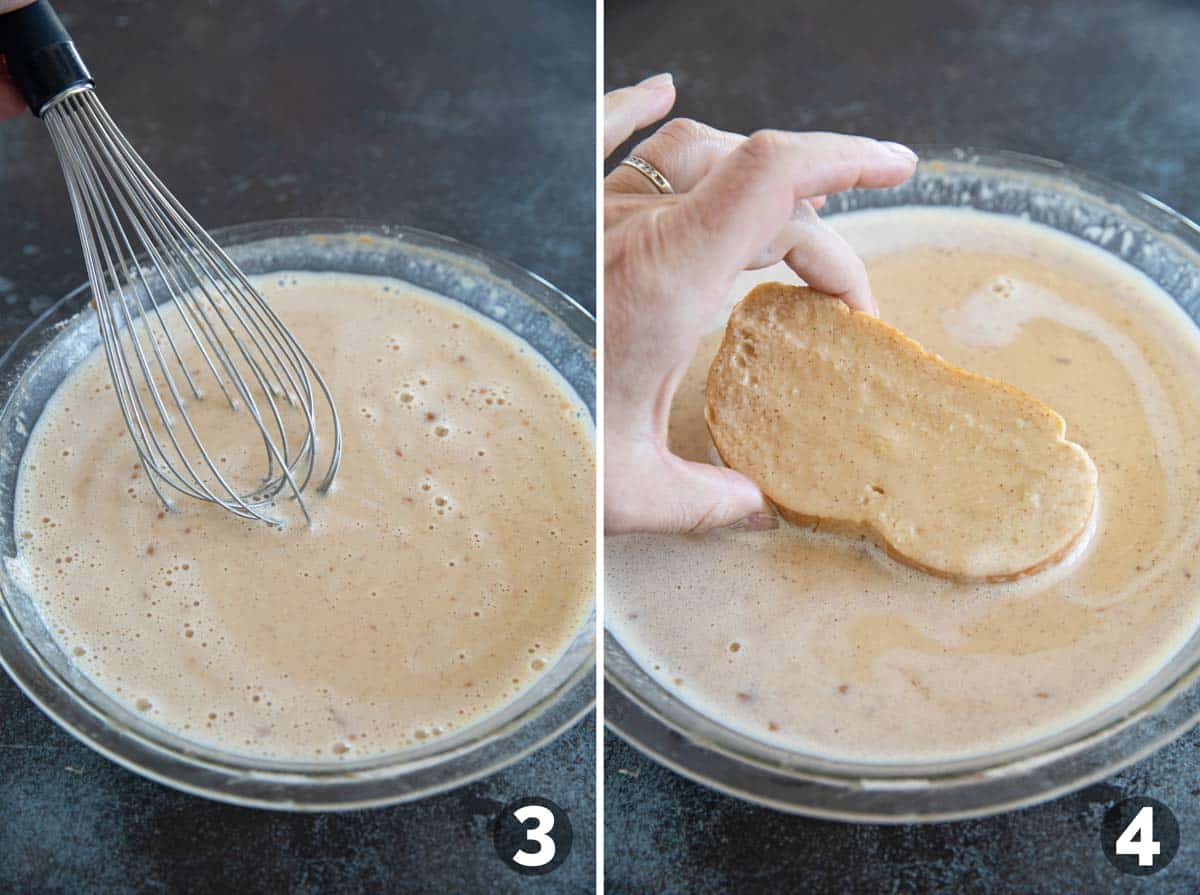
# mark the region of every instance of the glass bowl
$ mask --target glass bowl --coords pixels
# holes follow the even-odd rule
[[[26,594],[0,569],[0,662],[25,693],[52,719],[89,746],[132,771],[178,789],[229,803],[292,810],[349,809],[403,802],[453,788],[496,771],[538,748],[579,720],[594,703],[595,611],[556,662],[507,706],[445,737],[402,752],[338,763],[277,762],[225,753],[199,746],[142,720],[107,696],[74,667],[50,635]],[[216,231],[214,235],[244,270],[253,275],[287,270],[330,271],[398,278],[462,302],[520,336],[557,369],[595,416],[595,325],[591,314],[547,282],[516,266],[449,238],[410,228],[343,220],[288,220],[252,224]],[[13,507],[19,463],[35,421],[65,374],[100,342],[95,315],[86,310],[91,290],[82,285],[43,313],[0,358],[0,547],[5,557],[14,557]]]
[[[691,708],[647,674],[609,631],[605,636],[606,723],[628,742],[677,772],[732,795],[785,811],[826,818],[870,822],[942,821],[998,813],[1053,798],[1108,776],[1160,748],[1200,721],[1200,630],[1151,678],[1108,709],[1057,733],[1021,747],[954,762],[885,765],[838,762],[770,746],[735,731]],[[901,206],[961,207],[1022,217],[1073,235],[1102,248],[1146,274],[1175,299],[1193,320],[1200,321],[1200,227],[1151,197],[1050,161],[1014,153],[923,147],[916,176],[897,189],[851,191],[830,197],[825,214]]]

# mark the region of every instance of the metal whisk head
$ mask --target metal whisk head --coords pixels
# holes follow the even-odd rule
[[[94,93],[92,78],[48,3],[41,1],[0,18],[0,51],[7,54],[8,68],[34,111],[46,123],[62,166],[82,245],[113,387],[129,433],[154,491],[168,505],[170,491],[219,505],[242,518],[274,522],[269,506],[279,496],[295,498],[307,519],[311,519],[302,494],[315,478],[319,490],[330,487],[341,461],[342,439],[339,417],[328,387],[308,355],[239,268],[185,210],[129,144]],[[225,459],[210,452],[212,437],[228,448],[233,429],[244,437],[235,447],[262,453],[261,474],[221,470]],[[323,471],[318,471],[318,424],[332,435],[332,450]],[[226,411],[213,415],[213,401],[221,401]]]
[[[341,457],[341,429],[332,397],[316,366],[247,278],[170,193],[128,143],[89,86],[57,99],[42,115],[59,156],[78,227],[115,392],[129,432],[156,493],[167,503],[164,485],[186,495],[217,504],[242,517],[270,521],[265,506],[283,491],[296,498],[308,518],[302,494],[316,470],[318,411],[330,414],[334,448],[317,487],[323,491],[333,482]],[[232,410],[247,414],[261,441],[265,469],[260,481],[247,490],[226,479],[189,414],[189,403],[205,399],[210,390]],[[185,339],[199,348],[199,364],[188,369]]]

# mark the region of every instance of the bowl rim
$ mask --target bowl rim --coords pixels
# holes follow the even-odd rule
[[[1113,718],[1092,732],[1054,745],[1036,754],[1004,759],[992,766],[937,774],[838,774],[814,765],[845,764],[797,754],[785,765],[742,753],[709,735],[718,730],[736,733],[663,689],[649,698],[621,674],[623,665],[645,675],[606,624],[604,634],[605,726],[640,752],[689,779],[730,796],[785,812],[832,820],[887,824],[941,822],[988,816],[1051,800],[1107,777],[1144,758],[1200,724],[1200,659],[1186,668],[1166,686],[1129,713]],[[1153,230],[1157,239],[1174,241],[1184,253],[1200,257],[1200,225],[1146,193],[1051,159],[1013,151],[938,144],[912,144],[921,161],[918,169],[934,173],[945,168],[991,170],[1000,175],[1050,183],[1060,192],[1071,188],[1095,204],[1117,209]],[[699,721],[700,731],[659,711],[656,702],[683,708],[689,721]],[[885,795],[907,793],[946,796],[907,804],[903,796],[891,800]],[[1016,780],[1026,785],[1014,793],[996,793]],[[890,207],[927,207],[916,203],[902,202]],[[1061,773],[1068,763],[1076,765],[1070,774]],[[929,207],[973,207],[969,203]],[[1170,710],[1176,715],[1157,717],[1156,713]]]
[[[110,718],[70,689],[29,643],[4,598],[0,602],[0,665],[24,695],[57,725],[86,746],[129,771],[182,792],[241,807],[298,812],[354,810],[405,803],[465,786],[515,763],[568,731],[594,708],[596,691],[595,602],[593,597],[590,646],[563,680],[521,716],[508,720],[474,740],[410,762],[416,773],[475,758],[462,770],[410,788],[405,773],[382,780],[402,783],[399,790],[365,794],[356,791],[379,786],[387,754],[375,757],[376,766],[364,772],[344,770],[331,763],[315,772],[317,785],[295,769],[248,771],[163,745]],[[405,244],[410,241],[460,261],[475,262],[549,313],[595,352],[595,315],[546,279],[506,259],[461,240],[416,227],[363,218],[321,216],[258,220],[209,230],[221,248],[234,249],[272,240],[371,234]],[[30,341],[46,333],[49,320],[66,313],[60,324],[76,320],[85,309],[91,285],[85,281],[46,307],[0,354],[0,377],[15,364],[30,364],[41,350],[30,351]],[[0,415],[7,412],[22,380],[20,376],[3,388]],[[286,790],[302,776],[306,782],[302,800]],[[238,791],[247,784],[267,784],[266,795]],[[577,634],[587,643],[587,620]],[[230,753],[230,758],[243,762],[255,759]],[[199,777],[199,782],[179,778],[181,773]]]

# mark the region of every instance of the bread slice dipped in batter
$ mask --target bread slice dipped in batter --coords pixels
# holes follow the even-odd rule
[[[936,575],[961,580],[1006,581],[1036,572],[1061,560],[1085,533],[1097,500],[1097,469],[1083,447],[1065,439],[1066,423],[1053,409],[1007,384],[953,366],[887,324],[809,288],[769,283],[756,287],[734,309],[707,381],[705,417],[722,461],[754,480],[790,523],[869,532],[897,559]]]

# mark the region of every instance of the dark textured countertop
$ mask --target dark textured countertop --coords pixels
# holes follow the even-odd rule
[[[1064,161],[1147,192],[1191,217],[1200,216],[1200,181],[1193,170],[1200,139],[1200,91],[1195,76],[1195,48],[1200,45],[1200,6],[1175,0],[1021,2],[972,0],[854,4],[835,0],[728,4],[707,0],[613,1],[606,6],[606,89],[664,70],[675,73],[679,96],[676,113],[742,132],[764,127],[844,131],[916,143],[962,144],[1021,151]],[[1200,892],[1200,731],[1196,730],[1110,780],[1041,806],[986,820],[941,825],[889,827],[818,822],[762,809],[716,793],[670,772],[607,735],[605,840],[608,887],[612,893],[667,891],[700,895],[738,891],[863,892]],[[1145,880],[1119,876],[1100,853],[1097,836],[1104,810],[1126,794],[1154,796],[1172,808],[1182,827],[1183,845],[1170,867]]]
[[[98,79],[100,95],[135,146],[200,221],[210,227],[286,216],[368,217],[445,233],[514,260],[594,308],[594,11],[590,3],[462,4],[431,0],[401,4],[292,0],[155,4],[109,0],[61,0],[56,4]],[[0,892],[330,891],[458,892],[593,891],[595,727],[590,719],[535,755],[473,786],[411,805],[342,815],[293,816],[217,805],[143,780],[91,752],[50,722],[0,673]],[[0,350],[49,304],[85,278],[62,175],[42,125],[30,117],[0,127]],[[560,870],[533,883],[501,866],[490,843],[489,820],[504,803],[524,795],[544,795],[569,811],[576,835],[572,854]]]

